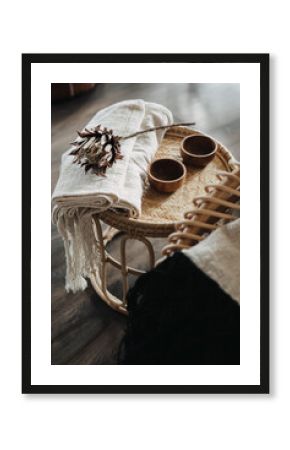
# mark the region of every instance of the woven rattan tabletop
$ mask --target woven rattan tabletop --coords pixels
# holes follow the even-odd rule
[[[183,219],[185,212],[192,208],[192,203],[195,198],[204,194],[204,188],[208,185],[215,184],[217,179],[216,176],[217,172],[224,171],[231,172],[235,167],[235,161],[229,150],[224,147],[221,143],[217,142],[218,146],[217,152],[215,157],[205,168],[199,169],[193,167],[187,166],[187,171],[186,178],[182,186],[175,192],[171,194],[164,194],[157,192],[147,182],[142,202],[142,214],[138,219],[129,218],[124,212],[108,210],[100,215],[101,220],[119,230],[127,232],[132,235],[137,235],[139,234],[154,237],[162,237],[166,236],[175,230],[175,225]],[[169,157],[182,161],[179,148],[183,138],[188,135],[204,135],[201,132],[183,127],[175,127],[167,131],[156,154],[156,159],[160,158]]]

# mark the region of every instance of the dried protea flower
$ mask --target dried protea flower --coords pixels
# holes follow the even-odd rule
[[[99,125],[93,128],[89,129],[86,128],[82,131],[77,132],[80,138],[72,143],[75,147],[69,154],[75,156],[73,163],[77,163],[84,167],[86,172],[90,170],[97,175],[105,176],[107,167],[111,167],[115,161],[122,158],[120,142],[137,136],[141,134],[158,130],[179,126],[194,125],[194,122],[186,123],[177,123],[148,128],[148,129],[138,131],[126,136],[117,136],[113,134],[113,130],[108,129]]]
[[[107,168],[112,166],[115,161],[122,158],[120,147],[120,137],[113,135],[113,131],[99,125],[91,129],[86,129],[83,131],[78,131],[79,139],[72,143],[75,147],[69,154],[75,156],[73,162],[79,164],[85,168],[85,172],[90,170],[97,175],[105,176],[106,170]]]

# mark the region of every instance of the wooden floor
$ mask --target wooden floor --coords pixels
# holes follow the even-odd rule
[[[165,105],[173,112],[176,121],[196,121],[196,128],[211,135],[228,147],[237,159],[239,159],[240,124],[239,115],[239,85],[235,84],[103,84],[97,86],[92,92],[70,100],[52,105],[52,191],[55,186],[58,177],[61,154],[67,149],[68,145],[75,137],[75,130],[83,127],[98,110],[115,102],[132,98],[140,98]],[[63,244],[54,225],[52,225],[52,320],[51,327],[52,347],[51,360],[52,364],[115,364],[118,346],[126,324],[126,319],[106,306],[98,297],[90,286],[85,292],[74,294],[67,294],[64,289],[65,266]],[[143,268],[141,255],[137,243],[130,246],[130,265]],[[111,291],[116,295],[120,294],[121,283],[116,271],[112,269],[110,276]],[[118,255],[118,238],[109,245],[113,255]],[[162,247],[163,242],[159,239],[156,243],[157,250]]]

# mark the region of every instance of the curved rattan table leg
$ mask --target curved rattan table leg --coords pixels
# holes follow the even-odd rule
[[[120,259],[121,263],[121,270],[123,285],[123,303],[125,307],[127,304],[127,295],[129,287],[128,280],[128,275],[130,271],[130,267],[127,265],[126,250],[126,242],[129,240],[138,240],[144,243],[148,250],[149,256],[149,265],[151,270],[155,264],[155,257],[154,250],[150,241],[146,237],[142,236],[132,236],[129,234],[124,234],[121,239]]]
[[[95,220],[96,232],[99,251],[98,272],[91,274],[90,279],[93,287],[102,300],[106,302],[109,306],[121,313],[126,314],[128,313],[122,301],[108,291],[107,286],[107,268],[108,260],[106,252],[104,243],[102,227],[100,221],[96,216]]]
[[[120,262],[111,256],[106,249],[106,244],[120,231],[114,228],[108,229],[109,233],[103,232],[101,223],[99,218],[95,216],[96,237],[98,245],[98,249],[99,253],[98,258],[98,269],[90,278],[93,287],[102,300],[106,302],[112,308],[124,314],[127,314],[127,295],[129,287],[128,278],[129,273],[133,274],[136,276],[143,274],[145,271],[133,268],[127,265],[126,248],[126,242],[129,240],[137,240],[143,242],[147,248],[149,257],[149,266],[151,270],[155,265],[155,256],[153,247],[150,241],[145,236],[139,235],[133,236],[130,234],[124,234],[121,238],[121,255]],[[122,299],[120,299],[109,292],[107,285],[107,265],[110,264],[116,268],[121,272],[123,288],[123,292]]]

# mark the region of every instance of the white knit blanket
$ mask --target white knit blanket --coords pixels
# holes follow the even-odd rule
[[[69,154],[73,148],[68,149],[62,157],[59,179],[52,197],[53,211],[53,222],[57,224],[58,229],[64,240],[67,267],[66,278],[66,289],[74,292],[85,289],[87,285],[85,278],[90,276],[92,272],[97,271],[98,255],[98,247],[93,226],[92,215],[99,213],[109,208],[127,208],[131,217],[138,217],[141,212],[141,204],[147,168],[154,156],[164,134],[164,129],[154,132],[147,133],[121,142],[121,150],[123,159],[116,162],[111,168],[107,169],[106,177],[101,177],[89,172],[85,173],[84,169],[78,165],[72,163],[74,157]],[[171,124],[173,121],[171,112],[164,106],[139,100],[128,100],[111,106],[98,112],[85,127],[89,128],[100,124],[113,130],[114,134],[120,136],[125,136],[140,130],[147,128]]]
[[[233,222],[226,224],[210,234],[207,238],[200,242],[195,246],[183,251],[185,255],[191,259],[196,265],[212,279],[218,283],[220,287],[236,301],[240,304],[240,218]]]

